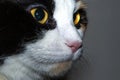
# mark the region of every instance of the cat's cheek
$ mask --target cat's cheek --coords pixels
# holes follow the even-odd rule
[[[81,39],[81,41],[84,35],[84,31],[82,29],[78,29],[78,32],[80,36]]]

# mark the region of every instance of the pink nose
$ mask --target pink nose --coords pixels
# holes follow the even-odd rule
[[[76,41],[72,42],[70,42],[66,43],[67,46],[71,48],[72,52],[75,53],[78,49],[82,47],[82,44],[80,42]]]

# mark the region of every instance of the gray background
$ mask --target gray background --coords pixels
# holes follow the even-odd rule
[[[69,80],[120,80],[120,0],[84,0],[86,1],[88,5],[88,10],[87,8],[88,14],[89,23],[88,27],[84,40],[84,57],[81,58],[81,61],[78,61],[74,67],[69,73],[72,73],[68,75]]]

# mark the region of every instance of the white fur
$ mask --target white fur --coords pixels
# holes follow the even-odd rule
[[[77,11],[80,7],[80,5],[81,1],[78,1],[78,3],[75,3],[75,0],[55,0],[56,6],[54,14],[54,17],[57,22],[57,29],[61,37],[67,42],[67,41],[71,41],[72,42],[77,41],[81,43],[82,43],[83,31],[79,29],[79,30],[76,29],[73,22],[73,18],[74,10]],[[80,54],[81,49],[80,49],[77,51],[76,52],[73,56],[73,60],[77,59],[81,53]]]
[[[44,74],[52,76],[57,75],[63,74],[62,68],[60,73],[54,73],[50,72],[52,69],[57,67],[59,63],[66,62],[70,61],[75,60],[79,57],[81,49],[80,49],[73,54],[71,50],[65,43],[66,43],[69,41],[77,41],[81,43],[82,41],[83,32],[81,30],[77,30],[74,25],[73,22],[73,16],[75,8],[78,9],[75,5],[76,5],[75,0],[54,0],[56,5],[55,4],[54,19],[55,19],[57,23],[57,27],[56,29],[47,31],[43,39],[38,40],[37,42],[29,44],[26,44],[26,48],[23,54],[21,54],[16,56],[12,56],[5,60],[5,64],[4,65],[0,67],[0,72],[6,75],[8,79],[9,80],[43,80],[42,76],[40,76],[41,74],[44,75]],[[69,67],[64,70],[66,72],[70,67],[71,66],[66,66]]]
[[[5,76],[7,79],[8,80],[34,80],[35,79],[36,80],[41,79],[39,80],[43,80],[42,77],[33,71],[28,67],[22,63],[21,64],[21,60],[20,62],[17,56],[12,56],[14,57],[11,57],[6,60],[4,65],[0,67],[0,72],[5,75]]]
[[[75,6],[75,1],[73,0],[55,0],[56,6],[54,14],[54,17],[57,22],[57,28],[59,32],[60,36],[62,36],[66,41],[70,41],[68,40],[73,41],[80,41],[81,43],[81,38],[80,40],[79,35],[77,31],[74,26],[73,21],[73,13]]]

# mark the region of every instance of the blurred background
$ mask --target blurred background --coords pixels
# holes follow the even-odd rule
[[[84,42],[84,52],[82,59],[81,57],[81,61],[76,62],[76,65],[74,65],[72,70],[69,72],[72,73],[68,75],[68,80],[120,80],[120,8],[120,0],[84,0],[88,5],[87,11],[88,13],[89,24],[85,35]]]

